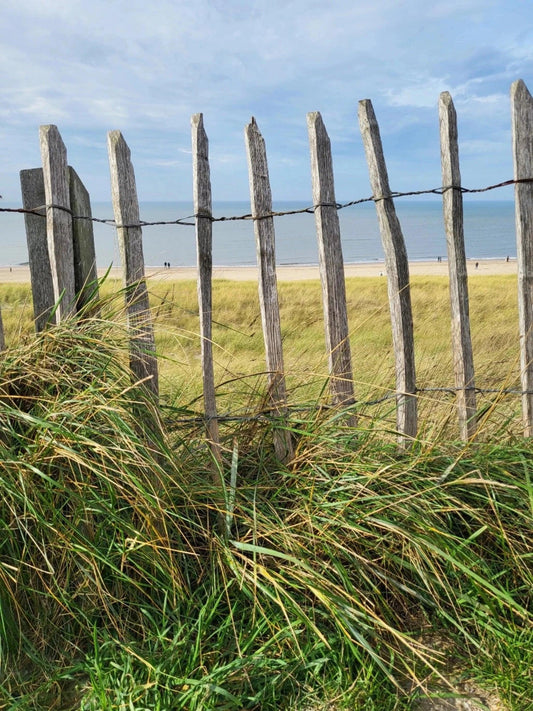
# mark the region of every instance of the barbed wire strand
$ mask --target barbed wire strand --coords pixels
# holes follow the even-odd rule
[[[179,424],[201,425],[214,419],[222,424],[228,423],[266,422],[271,423],[285,419],[283,415],[266,412],[253,415],[240,415],[220,414],[208,417],[200,414],[175,418],[172,423]],[[403,393],[391,392],[379,398],[357,402],[352,406],[344,409],[348,410],[379,405],[402,396],[409,396],[411,393]],[[339,405],[330,405],[326,403],[315,406],[305,407],[294,405],[284,405],[286,414],[325,411],[339,411]],[[519,395],[533,394],[531,390],[493,388],[476,388],[471,388],[478,394]],[[438,387],[416,388],[414,395],[430,392],[441,392],[454,395],[464,389],[451,387]],[[179,412],[180,408],[162,405],[162,409]]]
[[[283,211],[273,211],[260,216],[255,216],[249,213],[243,215],[214,217],[208,213],[200,213],[167,221],[141,221],[131,224],[117,224],[114,219],[74,215],[70,209],[63,206],[54,204],[38,206],[34,208],[0,208],[0,213],[17,213],[45,217],[48,209],[58,209],[69,213],[73,219],[90,221],[118,228],[132,228],[169,225],[195,226],[197,222],[189,222],[201,218],[208,219],[213,222],[256,220],[300,214],[312,214],[320,207],[333,207],[338,210],[365,203],[398,198],[431,194],[441,195],[450,190],[457,190],[464,194],[483,193],[512,185],[533,183],[533,177],[507,180],[481,188],[468,188],[452,185],[429,189],[403,192],[394,191],[384,196],[372,196],[343,203],[319,203],[309,207]],[[246,416],[218,415],[214,418],[220,422],[246,422],[266,420],[275,421],[279,416],[264,414]],[[477,394],[507,394],[518,395],[533,394],[533,391],[525,391],[516,389],[474,388]],[[358,408],[378,405],[401,396],[401,393],[392,392],[379,398],[355,403]],[[416,388],[415,394],[425,392],[441,392],[454,395],[462,389],[451,387],[435,387],[431,388]],[[175,419],[176,424],[204,424],[208,418],[201,415]],[[307,412],[318,408],[302,408],[295,406],[287,406],[287,412]],[[333,406],[321,405],[318,409],[324,410],[333,409]],[[170,406],[162,406],[169,410],[175,410]]]
[[[298,209],[282,211],[273,211],[258,216],[248,213],[241,215],[215,217],[208,213],[199,213],[167,221],[141,221],[137,223],[125,224],[117,224],[113,218],[98,218],[91,216],[82,216],[73,214],[71,209],[55,204],[43,205],[32,208],[0,208],[1,213],[18,213],[46,217],[47,210],[52,209],[61,210],[70,214],[73,219],[90,221],[121,229],[168,225],[196,226],[196,222],[190,221],[201,218],[208,219],[212,222],[217,222],[257,220],[300,214],[313,214],[319,207],[334,207],[338,210],[365,203],[405,197],[427,195],[431,194],[441,195],[450,190],[456,190],[464,194],[470,194],[483,193],[512,185],[533,183],[533,178],[509,179],[508,180],[481,188],[468,188],[452,185],[422,190],[399,192],[394,191],[387,195],[362,198],[343,203],[318,203],[312,206]]]

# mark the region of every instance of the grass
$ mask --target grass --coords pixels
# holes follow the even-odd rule
[[[252,282],[230,282],[219,280],[213,284],[213,336],[216,378],[222,402],[226,397],[234,405],[237,397],[245,405],[257,382],[257,374],[264,371],[264,350],[256,285]],[[518,319],[516,301],[516,280],[513,276],[473,278],[470,284],[470,305],[473,344],[478,386],[498,388],[504,382],[516,385],[518,378]],[[170,398],[179,398],[181,402],[189,402],[201,394],[201,366],[199,358],[198,309],[195,282],[177,282],[154,281],[149,285],[156,322],[157,344],[160,355],[163,388]],[[325,349],[320,287],[317,280],[306,282],[283,282],[279,283],[285,366],[289,387],[295,399],[317,399],[327,377],[328,367]],[[346,281],[351,345],[356,388],[362,399],[368,394],[394,386],[394,374],[390,322],[385,280],[380,278],[352,279]],[[450,346],[449,296],[446,278],[415,278],[411,279],[418,379],[421,386],[440,386],[454,384]],[[29,286],[17,284],[0,285],[0,298],[7,342],[15,341],[20,333],[31,333],[31,302]],[[111,280],[104,285],[103,291],[108,297],[119,290],[117,282]],[[241,378],[241,392],[232,381],[229,396],[225,396],[223,381]]]
[[[295,459],[288,467],[275,460],[269,421],[226,423],[223,428],[223,492],[212,487],[212,460],[200,430],[182,424],[198,394],[194,294],[191,285],[154,285],[159,349],[167,356],[162,363],[165,407],[158,411],[130,381],[124,320],[109,296],[100,315],[35,336],[2,291],[3,312],[9,346],[0,359],[0,709],[151,709],[410,709],[415,684],[450,676],[450,658],[455,682],[467,678],[496,689],[511,710],[533,710],[531,637],[533,445],[515,434],[517,425],[508,419],[506,399],[495,400],[487,411],[486,438],[465,445],[448,436],[452,408],[445,402],[408,453],[398,452],[390,429],[391,413],[369,408],[356,431],[347,427],[340,412],[316,409],[293,412],[289,423],[295,442]],[[252,286],[216,284],[218,379],[242,378],[220,390],[220,404],[242,413],[261,406],[263,380],[249,375],[261,369],[261,339]],[[292,395],[305,403],[320,401],[324,384],[320,306],[314,284],[283,289],[284,325]],[[388,387],[390,348],[382,305],[382,282],[370,279],[367,290],[348,284],[355,362],[369,394]],[[422,377],[437,384],[449,337],[442,316],[446,295],[442,285],[423,281],[413,290]],[[512,329],[509,283],[502,281],[498,313],[484,313],[485,329],[500,336],[500,366],[478,357],[480,377],[498,383],[514,380]],[[479,319],[488,299],[482,289],[472,300],[472,311]],[[474,338],[479,347],[485,338],[479,321]],[[433,308],[425,306],[431,288]]]

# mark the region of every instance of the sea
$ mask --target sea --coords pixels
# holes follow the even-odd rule
[[[464,200],[465,251],[468,259],[497,259],[516,256],[514,205],[513,201]],[[416,201],[403,199],[395,202],[410,261],[446,260],[446,247],[441,200]],[[339,210],[343,255],[345,263],[361,263],[378,262],[384,259],[374,203],[362,203]],[[168,262],[172,267],[194,266],[196,262],[195,229],[193,225],[166,225],[143,226],[143,252],[146,266],[161,266]],[[279,265],[313,265],[318,263],[316,232],[313,214],[304,213],[274,218],[276,241],[276,260]],[[213,263],[217,266],[246,266],[256,264],[254,229],[252,220],[228,220],[213,223]],[[28,263],[23,214],[0,212],[0,266],[13,266]],[[141,220],[146,222],[183,220],[194,223],[192,203],[147,202],[140,205]],[[116,231],[114,226],[94,223],[95,247],[98,266],[103,268],[120,263]],[[239,217],[250,213],[250,202],[226,202],[213,205],[214,217]],[[93,218],[113,219],[111,204],[95,202],[92,206]],[[301,202],[279,202],[274,204],[274,211],[298,210],[310,206]],[[2,202],[0,207],[20,207]]]

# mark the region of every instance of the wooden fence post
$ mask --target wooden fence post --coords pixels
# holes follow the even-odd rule
[[[108,148],[111,178],[112,201],[123,268],[123,279],[125,290],[125,298],[130,334],[130,366],[135,377],[140,381],[144,381],[144,386],[157,400],[159,391],[157,359],[155,352],[155,341],[145,277],[139,209],[134,172],[130,157],[130,151],[120,131],[110,131],[108,135]]]
[[[392,337],[395,354],[397,398],[397,425],[400,446],[405,446],[408,439],[415,438],[417,431],[417,408],[413,324],[409,280],[409,269],[404,239],[391,195],[379,128],[370,99],[359,102],[359,121],[369,170],[371,187],[376,207],[385,256],[388,290],[392,327]]]
[[[42,331],[48,323],[52,324],[56,322],[55,316],[52,312],[55,301],[54,290],[47,239],[47,235],[44,181],[42,168],[21,170],[20,175],[23,209],[34,210],[42,207],[42,217],[35,214],[28,214],[24,215],[28,254],[34,314],[35,328],[37,332]]]
[[[522,407],[525,437],[533,437],[533,183],[515,183],[515,214],[517,241],[518,285],[518,303],[519,319]],[[512,83],[511,97],[514,179],[532,178],[533,173],[533,99],[522,79]]]
[[[59,323],[75,311],[75,287],[72,224],[70,209],[69,180],[66,149],[56,126],[52,125],[40,126],[40,144],[43,169],[48,247],[55,301],[57,303],[56,318]]]
[[[443,210],[447,244],[451,311],[452,344],[460,435],[463,440],[467,440],[474,435],[476,428],[476,402],[473,355],[470,330],[467,273],[463,225],[463,205],[459,159],[457,121],[455,109],[451,96],[447,91],[440,94],[439,111],[442,181],[443,187],[448,188],[443,193]]]
[[[201,340],[201,358],[202,362],[204,406],[209,443],[217,468],[221,461],[221,456],[214,376],[212,332],[212,206],[208,140],[204,127],[202,114],[194,114],[191,119],[193,164],[193,197],[196,220],[197,261],[198,275],[197,284]],[[215,472],[215,483],[220,483],[220,471]]]
[[[312,187],[319,256],[319,270],[321,280],[326,342],[329,362],[331,396],[334,405],[350,405],[354,403],[354,390],[348,324],[344,270],[339,221],[335,196],[330,140],[319,112],[312,112],[307,115],[311,160]],[[350,419],[350,424],[355,425],[357,419],[353,415]]]
[[[265,144],[254,118],[245,128],[245,134],[248,162],[251,203],[254,226],[259,276],[259,295],[269,383],[269,395],[272,409],[281,415],[287,412],[287,399],[285,382],[275,258],[275,236],[272,212],[272,199],[269,178]],[[287,462],[293,458],[293,450],[291,436],[287,429],[274,429],[274,444],[277,456],[282,461]]]
[[[92,218],[90,199],[89,194],[75,170],[69,166],[69,192],[72,215],[74,276],[75,280],[75,290],[77,297],[77,310],[79,310],[89,302],[98,298],[98,292],[96,260]],[[75,219],[81,217],[89,219]]]

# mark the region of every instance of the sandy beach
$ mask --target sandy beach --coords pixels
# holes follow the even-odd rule
[[[467,260],[468,275],[472,276],[516,274],[517,266],[516,259],[505,260],[491,259]],[[196,280],[196,267],[179,267],[167,269],[163,267],[146,267],[146,276],[152,279],[163,280]],[[319,278],[318,266],[282,265],[277,268],[278,281],[295,281],[315,279]],[[213,267],[213,278],[237,281],[257,280],[257,268],[249,265],[244,267]],[[378,277],[386,275],[384,262],[345,264],[345,277]],[[447,261],[410,262],[410,276],[448,276]],[[0,267],[0,283],[28,283],[30,279],[28,266],[16,266],[12,267]],[[110,278],[121,278],[121,267],[113,267],[110,271]],[[102,269],[98,273],[103,276],[106,270]]]

